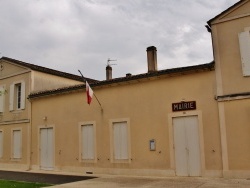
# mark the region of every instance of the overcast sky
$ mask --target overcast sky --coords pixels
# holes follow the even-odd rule
[[[146,48],[149,46],[157,46],[158,68],[159,70],[183,66],[208,63],[213,61],[211,41],[211,37],[204,26],[207,21],[220,13],[239,0],[0,0],[0,57],[4,56],[30,63],[79,75],[78,68],[87,77],[100,80],[105,80],[105,69],[108,58],[116,60],[117,65],[113,65],[113,77],[123,77],[127,73],[138,74],[147,72]]]

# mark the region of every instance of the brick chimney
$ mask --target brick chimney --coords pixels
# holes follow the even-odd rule
[[[147,55],[148,67],[148,73],[157,71],[158,70],[157,67],[157,50],[155,46],[152,46],[148,47],[146,51],[147,51]]]
[[[111,80],[112,78],[112,67],[109,65],[107,65],[106,68],[106,80]]]

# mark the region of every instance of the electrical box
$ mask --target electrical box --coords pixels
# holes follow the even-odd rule
[[[155,139],[151,139],[149,142],[150,151],[155,151],[156,149]]]

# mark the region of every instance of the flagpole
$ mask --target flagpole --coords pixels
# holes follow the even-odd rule
[[[93,92],[93,94],[98,102],[102,110],[103,110],[102,106],[99,100],[95,94],[95,92]],[[80,70],[78,70],[82,77],[84,81],[85,83],[86,81],[86,80],[82,74]]]

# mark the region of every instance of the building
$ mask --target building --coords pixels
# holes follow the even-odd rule
[[[214,62],[202,65],[157,71],[156,47],[148,47],[147,52],[149,68],[148,73],[137,75],[130,75],[120,78],[97,82],[91,85],[101,103],[101,107],[95,99],[90,106],[86,103],[85,85],[81,85],[34,93],[29,96],[32,106],[32,157],[32,169],[47,169],[93,173],[129,174],[144,175],[162,175],[171,176],[175,175],[175,168],[179,168],[176,175],[204,176],[209,175],[220,176],[222,166],[221,155],[219,120],[216,100],[214,100],[215,90],[215,81]],[[184,137],[190,141],[190,152],[191,158],[182,147],[185,142]],[[179,132],[177,138],[173,140],[175,131]],[[180,147],[177,152],[175,148]],[[187,166],[183,170],[183,165]],[[193,169],[188,168],[193,165]],[[211,142],[211,134],[213,137]]]
[[[26,82],[30,89],[25,93],[29,94],[25,104],[30,107],[24,110],[27,118],[19,118],[27,121],[16,124],[14,118],[16,114],[7,110],[11,103],[6,102],[14,95],[5,88],[12,88],[11,83],[23,83],[16,73],[8,80],[4,77],[5,85],[1,85],[3,94],[0,101],[4,101],[4,110],[0,124],[0,142],[2,146],[0,164],[9,168],[64,171],[87,173],[124,174],[141,175],[174,176],[244,177],[250,175],[250,140],[249,111],[250,81],[249,75],[250,59],[249,55],[250,47],[250,0],[241,0],[209,21],[207,28],[211,33],[214,55],[214,62],[193,66],[163,70],[157,70],[157,49],[153,46],[147,48],[148,72],[144,74],[134,75],[129,74],[120,78],[112,78],[112,69],[109,65],[106,69],[107,80],[102,81],[88,80],[101,104],[95,98],[89,106],[86,102],[86,93],[85,84],[70,78],[70,84],[64,85],[57,85],[53,88],[49,87],[34,89],[37,82],[34,82],[37,69],[29,70]],[[10,124],[5,118],[8,114],[13,117]],[[20,158],[10,159],[13,152]],[[8,62],[12,65],[19,61],[13,60]],[[21,155],[16,150],[22,146]],[[31,67],[27,66],[22,62],[22,66],[31,69]],[[6,58],[2,58],[0,62],[5,62]],[[19,82],[12,81],[18,77]]]
[[[0,58],[0,132],[0,159],[1,167],[8,168],[16,168],[29,169],[30,156],[31,132],[31,122],[32,114],[31,104],[27,98],[30,93],[48,89],[54,89],[62,87],[74,85],[82,83],[82,78],[78,76],[27,63],[5,57]],[[90,83],[94,80],[89,79]]]
[[[247,0],[242,0],[237,3],[209,21],[208,22],[212,30],[212,38],[214,54],[214,58],[216,65],[216,98],[218,102],[219,115],[220,119],[220,125],[222,153],[223,171],[224,176],[243,177],[249,177],[250,173],[250,163],[249,159],[250,155],[250,138],[248,133],[250,132],[249,120],[250,90],[250,79],[249,75],[250,59],[250,37],[249,33],[250,29],[250,2]]]

